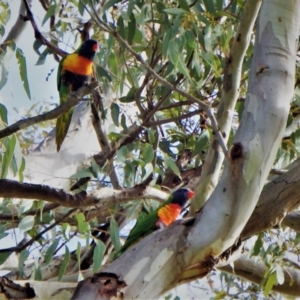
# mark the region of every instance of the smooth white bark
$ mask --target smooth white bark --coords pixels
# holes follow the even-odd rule
[[[224,171],[218,185],[208,201],[197,217],[195,223],[187,223],[185,227],[174,223],[169,228],[156,232],[129,249],[103,271],[114,273],[128,285],[123,290],[125,299],[155,299],[165,291],[174,287],[179,283],[203,276],[209,272],[221,253],[234,244],[252,213],[270,170],[283,135],[294,87],[296,52],[300,22],[300,2],[292,0],[283,2],[279,0],[274,1],[266,0],[262,4],[257,31],[256,41],[250,76],[249,89],[242,120],[225,163]],[[73,299],[82,299],[79,289]]]
[[[300,12],[300,3],[295,1],[268,1],[264,1],[259,16],[254,54],[251,67],[248,92],[241,123],[234,139],[232,147],[226,160],[223,174],[217,187],[199,215],[197,224],[193,227],[188,236],[190,262],[195,263],[211,255],[216,257],[235,242],[252,213],[270,170],[274,160],[284,132],[289,109],[289,105],[293,95],[294,87],[296,51],[298,43]]]

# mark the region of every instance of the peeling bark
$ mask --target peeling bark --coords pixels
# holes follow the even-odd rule
[[[3,293],[6,297],[8,299],[31,299],[35,297],[36,295],[34,290],[27,282],[23,288],[21,285],[17,284],[5,277],[0,277],[0,293]]]
[[[85,299],[104,300],[109,300],[112,296],[116,299],[123,299],[123,294],[119,291],[127,285],[123,281],[118,279],[117,275],[110,273],[99,273],[92,276],[92,277],[80,282],[75,291],[71,299],[72,300],[80,299],[85,298]]]

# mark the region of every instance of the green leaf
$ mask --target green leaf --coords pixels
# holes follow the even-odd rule
[[[84,217],[83,213],[78,213],[77,215],[76,213],[76,217],[78,224],[78,231],[82,233],[88,233],[90,228],[89,224],[85,221],[85,215]]]
[[[166,11],[164,12],[171,14],[178,15],[185,14],[186,12],[186,10],[179,8],[168,8],[163,10]]]
[[[0,89],[2,89],[5,85],[7,81],[9,72],[10,62],[15,50],[16,46],[14,41],[10,41],[7,45],[6,49],[1,51],[0,52],[0,66],[1,70],[0,83]]]
[[[91,168],[85,168],[87,169],[82,169],[77,172],[71,176],[69,177],[72,179],[78,179],[87,177],[91,177],[92,179],[93,175],[93,174],[91,170],[89,169]]]
[[[25,232],[30,230],[30,228],[31,230],[34,224],[34,216],[25,216],[21,221],[18,226],[19,229]]]
[[[0,253],[0,265],[2,265],[8,258],[13,252],[3,252],[5,253]]]
[[[268,278],[263,292],[265,297],[267,297],[267,296],[271,290],[273,286],[277,284],[276,273],[277,272],[273,272]]]
[[[96,162],[94,158],[92,156],[91,161],[91,169],[93,174],[95,178],[98,178],[99,173],[101,172],[101,168],[100,167]]]
[[[81,213],[77,213],[76,216],[76,217],[78,224],[79,227],[79,224],[84,222],[85,220],[85,215],[84,217],[83,213],[79,212]]]
[[[55,15],[59,10],[60,8],[60,4],[54,4],[50,6],[47,11],[44,17],[42,23],[42,27],[45,24],[50,17]]]
[[[196,155],[201,153],[202,150],[206,148],[210,139],[210,135],[209,130],[203,130],[199,136],[195,144],[194,150],[192,154],[192,156]]]
[[[107,78],[110,83],[112,80],[111,76],[109,74],[101,65],[97,64],[95,64],[96,68],[97,77],[99,78],[103,77]]]
[[[174,39],[169,41],[168,52],[169,57],[171,61],[176,68],[177,64],[179,57],[179,53],[178,46]]]
[[[119,126],[119,120],[120,110],[119,106],[115,103],[112,103],[111,106],[111,116],[113,121],[116,126]]]
[[[94,242],[96,243],[96,246],[94,250],[93,257],[93,273],[98,272],[101,266],[104,254],[106,249],[105,245],[102,241],[95,239],[94,238]]]
[[[22,50],[19,48],[17,48],[16,53],[16,57],[18,61],[19,67],[20,76],[23,83],[24,88],[29,99],[31,99],[30,91],[27,74],[26,59],[24,55]]]
[[[165,155],[164,158],[164,160],[166,167],[171,169],[177,176],[181,178],[181,174],[179,169],[178,167],[175,163],[169,156]]]
[[[4,36],[5,32],[5,28],[1,23],[0,26],[0,41],[3,36]]]
[[[259,234],[256,241],[252,251],[251,256],[258,256],[263,245],[263,239],[262,241],[263,235],[261,234]]]
[[[207,11],[212,14],[215,14],[216,10],[215,12],[214,1],[210,0],[203,0],[203,2],[205,6]]]
[[[121,246],[120,242],[119,233],[118,225],[116,221],[113,216],[112,216],[110,220],[110,232],[112,243],[114,247],[117,252],[120,250]]]
[[[119,98],[119,101],[125,103],[129,103],[135,101],[135,95],[136,89],[133,85],[133,88],[132,86],[127,95],[128,96],[126,96]]]
[[[181,8],[186,11],[189,12],[190,10],[188,2],[185,0],[179,0],[179,4],[180,8]]]
[[[43,65],[45,63],[47,55],[52,53],[53,52],[48,49],[50,48],[46,48],[40,55],[38,59],[38,60],[35,65]]]
[[[28,257],[30,253],[29,251],[25,250],[24,250],[19,253],[19,263],[18,261],[19,270],[18,268],[19,274],[19,278],[22,278],[24,275],[24,264]]]
[[[150,163],[151,163],[154,157],[154,153],[153,148],[150,144],[145,144],[143,145],[142,156],[142,160],[143,160],[145,164]]]
[[[8,123],[7,116],[7,111],[6,107],[2,104],[0,102],[0,119],[6,124]]]
[[[130,21],[128,23],[128,36],[127,40],[130,45],[132,44],[135,34],[136,30],[136,21],[133,13],[131,13],[130,16]]]
[[[2,163],[1,178],[6,178],[8,171],[9,167],[11,164],[16,144],[16,137],[17,136],[13,135],[9,138],[4,138],[3,142],[5,149],[5,151],[2,157]]]
[[[39,50],[40,47],[43,46],[43,42],[42,44],[41,40],[36,39],[33,44],[33,48],[35,52],[39,55],[41,55],[41,54]]]
[[[77,262],[80,267],[81,261],[81,244],[79,242],[77,243],[76,254]]]
[[[25,167],[25,161],[24,157],[22,157],[22,161],[20,166],[19,169],[18,173],[19,181],[22,182],[23,182],[24,178],[23,171],[24,173]]]
[[[80,0],[79,1],[78,6],[78,10],[81,16],[83,16],[85,8],[84,3]]]
[[[105,12],[111,7],[117,3],[121,2],[121,0],[110,0],[104,5],[103,10]]]
[[[121,125],[124,130],[127,130],[126,119],[125,115],[123,113],[121,116]]]
[[[61,226],[63,235],[66,240],[68,241],[70,238],[70,232],[71,228],[69,224],[67,223],[63,223]]]
[[[11,1],[0,1],[0,24],[6,25],[6,24],[10,18],[11,14],[10,5],[8,3]]]
[[[124,40],[125,38],[125,34],[124,21],[122,16],[119,16],[117,23],[117,30],[120,35]]]
[[[39,267],[35,268],[34,275],[34,280],[38,281],[42,281],[43,279],[40,267],[38,266]]]
[[[149,128],[147,130],[148,135],[149,143],[152,144],[155,142],[155,131]]]
[[[65,246],[65,249],[64,258],[61,265],[59,269],[58,280],[59,281],[60,281],[65,273],[70,260],[70,252],[67,246]]]
[[[53,257],[55,251],[59,243],[60,239],[61,238],[58,238],[50,245],[45,254],[45,262],[44,262],[47,266],[50,263]]]
[[[166,57],[168,53],[169,49],[169,42],[172,36],[172,31],[173,33],[172,29],[169,29],[165,34],[163,39],[162,48],[162,53],[164,57]]]
[[[34,203],[33,201],[25,199],[24,198],[21,202],[21,203],[17,208],[19,218],[21,216],[27,211],[33,207]]]
[[[125,160],[129,154],[128,147],[126,146],[122,146],[121,148],[116,151],[116,162],[121,162],[121,163],[125,161]]]
[[[179,55],[179,57],[177,66],[180,72],[186,77],[191,80],[191,79],[188,68],[186,66],[186,64],[185,64],[181,55]]]

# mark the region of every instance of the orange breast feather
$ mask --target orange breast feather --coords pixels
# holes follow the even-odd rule
[[[75,53],[72,54],[67,56],[64,60],[62,66],[62,70],[64,70],[77,74],[81,75],[85,75],[87,76],[92,74],[93,69],[93,65],[92,61]]]
[[[159,222],[163,223],[166,226],[168,226],[177,219],[181,212],[181,207],[177,204],[173,204],[171,203],[159,209],[158,214],[159,218]]]

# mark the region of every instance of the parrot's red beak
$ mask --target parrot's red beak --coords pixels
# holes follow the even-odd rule
[[[191,199],[193,197],[195,193],[193,191],[189,190],[188,193],[188,199]]]
[[[92,48],[94,52],[98,52],[99,51],[99,47],[98,43],[97,43],[93,45],[93,48]]]

